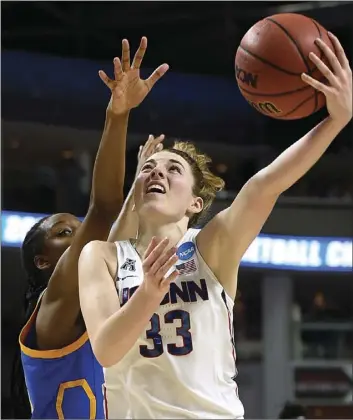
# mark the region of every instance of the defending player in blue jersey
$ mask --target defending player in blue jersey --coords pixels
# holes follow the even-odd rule
[[[103,370],[97,362],[92,352],[91,346],[86,333],[73,343],[59,350],[35,350],[36,344],[34,327],[38,311],[36,308],[31,319],[21,333],[20,341],[28,346],[21,344],[22,356],[22,361],[24,368],[28,393],[31,401],[32,411],[32,418],[37,419],[49,418],[53,419],[57,418],[62,419],[67,418],[104,419]]]
[[[80,311],[78,289],[78,259],[83,246],[93,240],[106,240],[123,202],[123,185],[125,170],[124,159],[127,127],[129,111],[140,104],[157,81],[168,69],[168,65],[162,65],[146,80],[140,80],[139,70],[147,45],[147,39],[143,38],[131,66],[128,40],[123,41],[122,65],[118,58],[114,58],[114,70],[115,80],[110,80],[104,72],[99,73],[102,80],[110,88],[112,95],[107,111],[106,124],[94,168],[91,198],[88,212],[83,223],[70,214],[58,214],[44,218],[34,225],[25,237],[22,248],[23,262],[28,275],[29,289],[26,297],[28,306],[27,311],[29,319],[20,335],[22,363],[32,410],[32,417],[37,419],[52,418],[104,418],[103,387],[103,373],[92,352]],[[14,402],[19,408],[23,402],[23,384],[19,375],[23,373],[21,366],[18,362],[12,386]],[[14,418],[29,417],[23,412],[14,410]]]

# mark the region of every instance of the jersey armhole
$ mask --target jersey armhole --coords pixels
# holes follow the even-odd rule
[[[229,295],[221,284],[216,276],[206,262],[202,256],[198,248],[197,241],[196,239],[201,229],[193,229],[194,233],[193,231],[191,235],[191,240],[192,240],[195,246],[197,256],[202,265],[203,268],[207,273],[211,280],[217,284],[224,292],[227,300],[229,304],[234,305],[234,301]]]
[[[35,308],[32,313],[29,319],[21,331],[19,335],[19,343],[21,350],[23,354],[32,358],[43,359],[57,359],[75,352],[81,347],[88,341],[88,336],[87,331],[82,335],[75,341],[67,346],[60,349],[48,350],[43,350],[33,349],[29,347],[25,344],[27,338],[32,329],[35,328],[35,323],[40,305],[41,300],[45,292],[45,290],[40,296],[37,303]]]

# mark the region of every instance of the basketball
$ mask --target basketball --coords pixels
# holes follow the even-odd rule
[[[325,104],[325,96],[301,80],[301,74],[306,73],[317,80],[324,81],[325,79],[320,72],[309,58],[309,53],[313,52],[329,66],[323,52],[315,43],[315,38],[321,38],[334,51],[333,46],[325,28],[311,18],[298,14],[285,13],[270,16],[258,22],[250,28],[241,41],[235,57],[235,68],[236,78],[240,91],[246,100],[258,111],[267,116],[279,119],[292,120],[307,117],[322,108]]]

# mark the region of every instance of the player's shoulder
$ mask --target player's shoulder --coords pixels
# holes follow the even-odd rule
[[[82,250],[81,254],[80,259],[84,259],[88,258],[88,259],[100,257],[105,259],[109,259],[116,255],[116,247],[114,243],[105,241],[94,240],[86,244]]]
[[[180,260],[186,260],[190,258],[195,254],[197,246],[196,245],[196,238],[200,230],[199,229],[189,228],[179,242],[177,252],[177,254]]]
[[[202,229],[196,228],[189,228],[183,238],[182,241],[183,242],[191,241],[194,242],[197,236],[201,230]]]
[[[200,233],[201,229],[202,228],[197,228],[197,227],[195,228],[188,228],[187,232],[186,233],[188,234],[197,235],[199,231]]]

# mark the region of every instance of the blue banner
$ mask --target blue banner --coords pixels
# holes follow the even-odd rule
[[[1,246],[8,247],[21,247],[24,238],[26,234],[36,222],[48,214],[31,213],[17,212],[2,211],[1,216]]]
[[[241,265],[245,267],[292,270],[309,271],[352,272],[352,240],[348,238],[324,237],[301,237],[260,234],[249,247],[243,258]],[[44,214],[38,214],[3,211],[1,217],[1,245],[5,247],[20,247],[27,232],[39,219],[45,216]]]
[[[348,272],[352,272],[352,240],[348,238],[326,237],[313,237],[268,235],[260,234],[249,247],[242,260],[242,266],[272,269],[280,269],[306,271],[317,271]]]

